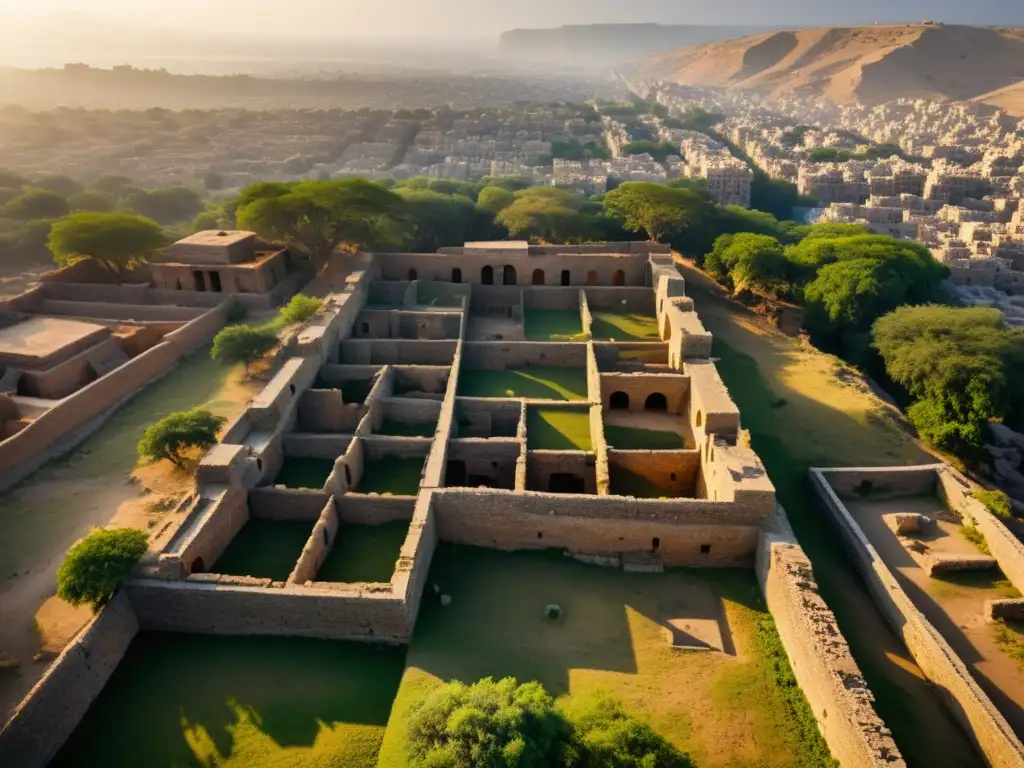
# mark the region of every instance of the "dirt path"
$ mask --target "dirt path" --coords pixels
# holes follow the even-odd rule
[[[4,718],[45,671],[46,663],[32,661],[41,650],[45,659],[60,651],[90,617],[89,608],[74,609],[55,597],[55,573],[69,546],[96,525],[136,526],[147,530],[189,489],[191,476],[174,472],[169,463],[137,467],[136,444],[147,426],[168,413],[201,404],[226,417],[237,416],[262,385],[257,382],[239,382],[239,370],[216,366],[202,349],[128,403],[98,431],[68,456],[55,460],[0,497],[0,603],[4,608],[0,625],[0,653],[18,662],[17,668],[0,671],[0,705]]]
[[[781,333],[756,315],[727,300],[705,276],[684,263],[679,266],[701,320],[714,337],[720,373],[740,409],[743,427],[751,431],[753,446],[765,464],[800,541],[811,558],[822,591],[876,697],[878,708],[910,766],[977,766],[980,760],[961,729],[956,725],[900,641],[878,611],[814,501],[806,481],[809,466],[856,466],[905,465],[934,462],[898,424],[898,413],[877,398],[859,376],[841,361]]]

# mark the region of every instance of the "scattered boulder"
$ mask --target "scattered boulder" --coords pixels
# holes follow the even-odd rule
[[[898,536],[908,536],[918,534],[931,525],[932,519],[919,513],[896,513],[883,516],[883,520],[887,527],[891,530]]]
[[[994,557],[983,555],[958,555],[945,554],[927,557],[926,569],[929,576],[933,577],[944,573],[979,570],[985,570],[997,568],[998,564]]]

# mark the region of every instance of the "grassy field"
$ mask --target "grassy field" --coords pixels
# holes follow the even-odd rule
[[[641,475],[624,468],[612,464],[609,468],[610,490],[612,495],[629,496],[640,498],[673,498],[677,495],[669,490],[657,485]]]
[[[462,370],[459,376],[459,395],[470,397],[546,399],[551,400],[587,400],[587,382],[585,369],[532,366],[525,369],[497,371]]]
[[[527,447],[532,450],[552,450],[589,451],[593,450],[590,427],[589,411],[564,408],[532,408],[527,409]]]
[[[366,582],[389,582],[392,577],[401,547],[408,533],[409,525],[406,521],[396,521],[379,526],[343,525],[331,550],[316,576],[317,581],[349,583]]]
[[[403,457],[387,456],[379,459],[370,459],[366,463],[362,477],[359,481],[355,490],[359,493],[391,493],[395,495],[414,495],[418,493],[421,475],[426,457]]]
[[[526,339],[530,341],[568,341],[581,339],[583,331],[581,316],[579,310],[541,310],[527,309],[525,313],[524,323]]]
[[[177,768],[182,767],[257,768],[373,768],[401,675],[406,649],[298,638],[230,637],[143,633],[136,638],[102,693],[51,765],[55,768],[102,766],[109,768]]]
[[[635,428],[605,424],[604,429],[607,445],[623,450],[672,450],[683,449],[685,445],[683,437],[677,433],[673,432]]]
[[[812,466],[872,466],[934,463],[934,458],[919,448],[891,419],[881,401],[849,375],[841,362],[783,335],[752,314],[701,286],[706,279],[684,267],[688,295],[694,298],[699,317],[715,338],[714,351],[722,378],[741,411],[744,428],[750,430],[753,446],[765,465],[802,546],[811,557],[820,588],[875,695],[877,710],[891,730],[909,766],[977,766],[980,760],[902,644],[883,619],[816,504],[808,486],[807,469]]]
[[[249,576],[285,581],[292,571],[313,528],[313,522],[284,522],[255,519],[250,519],[234,538],[212,568],[212,572],[228,575]]]
[[[441,680],[512,676],[522,681],[539,680],[554,696],[607,692],[650,721],[655,730],[686,751],[701,768],[752,768],[820,766],[821,739],[802,701],[786,697],[792,691],[775,676],[787,670],[752,572],[726,571],[674,571],[664,574],[632,574],[580,564],[554,552],[507,553],[440,545],[429,578],[453,599],[447,608],[427,589],[407,659],[407,665],[380,753],[380,768],[404,768],[406,718],[411,706]],[[738,655],[676,651],[669,646],[660,618],[663,601],[696,584],[706,585],[721,600]],[[555,623],[543,617],[543,608],[551,602],[563,607],[564,617]]]
[[[602,312],[592,312],[592,339],[597,340],[636,341],[660,341],[660,335],[656,318],[650,315],[642,314]]]
[[[436,430],[436,422],[407,422],[384,418],[381,425],[380,429],[375,431],[376,434],[391,436],[432,437]]]
[[[286,456],[281,469],[274,481],[274,484],[299,489],[322,489],[333,469],[335,464],[334,460],[327,459],[305,458]]]

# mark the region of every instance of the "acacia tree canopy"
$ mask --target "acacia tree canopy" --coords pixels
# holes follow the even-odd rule
[[[608,213],[623,220],[627,229],[634,232],[645,231],[652,240],[658,242],[672,233],[681,231],[697,218],[700,212],[708,207],[708,203],[697,193],[689,189],[673,188],[658,184],[642,182],[628,182],[605,195],[604,206]]]
[[[65,263],[74,258],[85,257],[94,259],[119,277],[133,264],[147,261],[152,254],[167,245],[167,237],[159,225],[150,219],[127,212],[107,212],[79,211],[71,214],[53,224],[49,234],[48,246],[58,263]]]
[[[142,531],[131,528],[115,529],[95,529],[69,549],[57,572],[57,596],[75,606],[87,604],[98,610],[112,598],[119,584],[131,571],[146,552],[148,536]]]
[[[218,430],[226,423],[225,417],[216,415],[206,409],[195,408],[185,411],[172,413],[149,426],[137,446],[139,456],[153,460],[167,459],[177,466],[182,466],[184,452],[191,448],[207,448],[216,443]]]

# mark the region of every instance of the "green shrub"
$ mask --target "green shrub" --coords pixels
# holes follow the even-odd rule
[[[1013,518],[1013,510],[1012,503],[1008,495],[1001,491],[997,490],[976,490],[971,495],[985,506],[988,510],[1001,519],[1007,520]]]
[[[206,409],[194,408],[187,411],[173,413],[161,419],[149,427],[138,444],[137,449],[140,457],[155,460],[166,458],[178,467],[182,466],[184,451],[190,448],[206,448],[216,443],[218,431],[226,421],[224,417],[215,415]]]
[[[75,606],[87,604],[98,610],[112,598],[119,584],[131,571],[146,552],[148,536],[143,532],[132,528],[115,529],[95,529],[69,549],[57,573],[57,596]]]
[[[302,323],[311,319],[319,310],[324,302],[320,299],[300,294],[296,294],[285,307],[281,309],[279,315],[283,323],[287,325]]]
[[[256,328],[245,325],[231,325],[221,330],[214,339],[211,356],[215,361],[227,364],[244,363],[247,374],[250,365],[268,353],[278,342],[277,333],[271,328]]]

